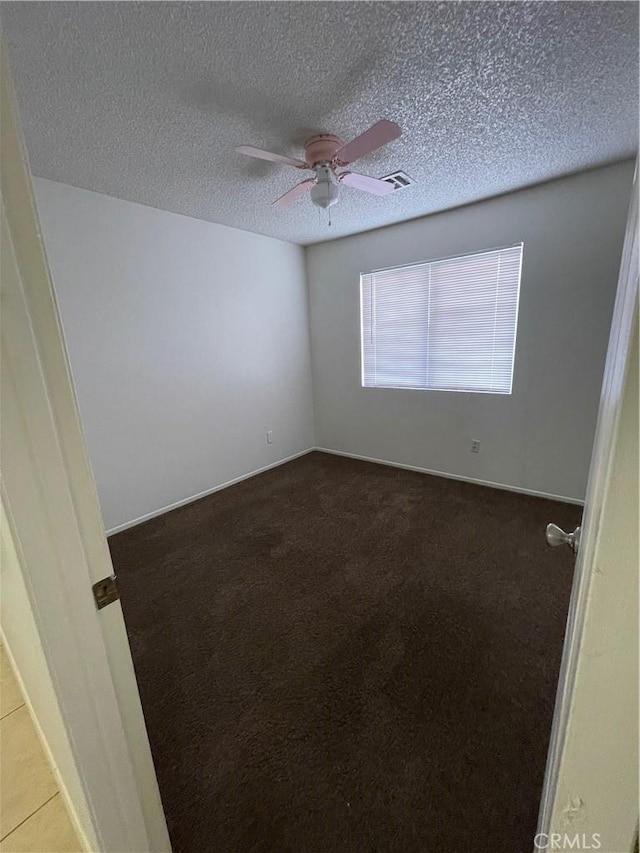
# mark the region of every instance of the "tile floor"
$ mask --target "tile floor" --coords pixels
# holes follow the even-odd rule
[[[0,853],[78,853],[82,850],[75,834],[54,776],[49,766],[34,726],[4,649],[0,643]]]

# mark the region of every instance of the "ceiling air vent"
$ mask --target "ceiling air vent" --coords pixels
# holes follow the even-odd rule
[[[388,182],[393,186],[396,191],[413,185],[415,181],[402,171],[397,171],[381,178],[381,180]]]

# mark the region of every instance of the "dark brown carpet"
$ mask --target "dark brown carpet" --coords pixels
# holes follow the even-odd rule
[[[545,547],[544,527],[551,520],[571,530],[580,520],[578,507],[318,453],[314,453],[110,538],[110,543],[173,848],[176,853],[268,851],[275,853],[413,853],[528,853],[532,850],[573,568],[571,551]]]

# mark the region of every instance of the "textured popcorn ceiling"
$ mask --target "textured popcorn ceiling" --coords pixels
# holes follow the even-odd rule
[[[455,206],[571,172],[633,155],[638,142],[638,5],[634,2],[421,2],[352,2],[70,3],[4,2],[2,14],[34,174],[171,211],[306,244],[365,230]],[[400,123],[404,136],[352,168],[378,177],[401,168],[418,183],[385,199],[344,188],[329,229],[326,216],[302,196],[287,210],[272,209],[269,203],[306,175],[288,167],[246,159],[233,150],[246,143],[299,157],[304,139],[314,132],[334,132],[347,141],[382,116]]]

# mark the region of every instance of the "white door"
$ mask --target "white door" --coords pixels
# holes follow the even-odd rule
[[[85,837],[96,839],[98,850],[116,853],[171,850],[168,837],[119,601],[97,611],[91,585],[112,574],[112,566],[77,411],[55,301],[40,237],[26,157],[11,83],[3,63],[0,95],[2,239],[2,504],[19,561],[30,604],[88,809]]]
[[[534,844],[536,850],[599,850],[603,853],[631,853],[636,838],[638,815],[638,487],[639,472],[638,451],[638,189],[636,169],[605,370],[570,607],[538,828]]]

